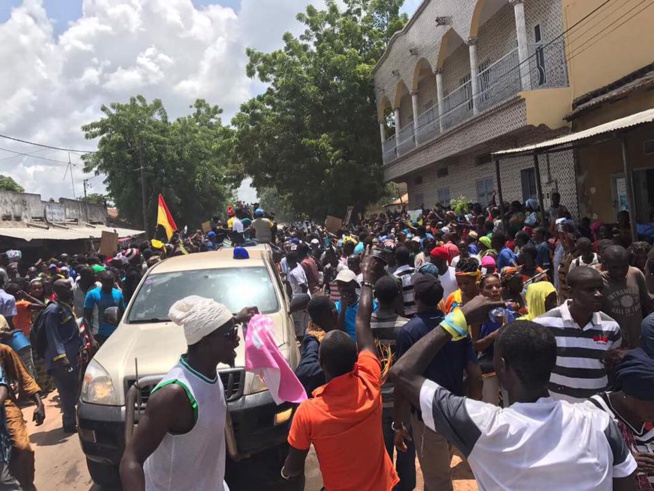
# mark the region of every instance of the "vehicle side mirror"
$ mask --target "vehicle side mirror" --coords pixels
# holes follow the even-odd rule
[[[119,308],[114,306],[115,307],[110,307],[104,310],[103,317],[104,322],[113,326],[118,326],[121,318],[121,314],[120,313]]]
[[[301,311],[306,310],[306,309],[311,298],[308,294],[304,293],[300,294],[294,296],[291,301],[289,311],[290,314]]]

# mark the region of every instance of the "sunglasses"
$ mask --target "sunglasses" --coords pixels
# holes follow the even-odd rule
[[[221,331],[222,336],[223,336],[228,339],[234,339],[237,337],[238,333],[238,324],[233,324],[232,326],[225,330]]]

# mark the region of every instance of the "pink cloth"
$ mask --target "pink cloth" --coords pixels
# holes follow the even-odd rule
[[[274,335],[275,328],[273,322],[266,315],[255,315],[247,326],[245,345],[246,370],[257,374],[262,377],[272,396],[275,403],[279,405],[283,402],[300,403],[307,399],[307,393],[279,350]]]

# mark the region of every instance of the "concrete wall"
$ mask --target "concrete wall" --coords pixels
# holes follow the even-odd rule
[[[394,106],[400,104],[402,118],[401,127],[409,120],[412,112],[410,98],[403,100],[398,96],[403,90],[403,84],[410,90],[418,85],[416,78],[420,72],[417,66],[425,60],[433,71],[438,65],[443,68],[444,91],[446,95],[461,85],[461,79],[470,73],[469,51],[466,43],[472,34],[477,36],[478,60],[480,64],[487,62],[492,63],[517,47],[515,21],[513,8],[508,1],[496,0],[425,0],[404,29],[394,35],[385,53],[376,66],[375,74],[379,119],[382,119],[385,98]],[[542,42],[550,41],[564,31],[561,0],[524,0],[528,43],[534,43],[534,25],[541,25]],[[426,102],[432,99],[436,102],[435,82],[419,89],[428,89],[430,93],[419,97],[420,112],[424,111]],[[501,3],[505,3],[492,17],[477,27],[488,10]],[[435,17],[450,17],[452,22],[448,25],[436,25]]]
[[[651,48],[654,44],[654,9],[644,7],[649,5],[640,5],[642,0],[622,0],[608,3],[566,36],[566,47],[568,55],[570,83],[576,98],[609,84],[653,62],[654,54]],[[603,4],[605,0],[563,0],[565,24],[568,29]]]
[[[16,193],[5,191],[0,191],[0,217],[5,221],[10,220],[17,221],[34,219],[39,218],[43,218],[44,214],[44,205],[39,194]]]
[[[438,201],[438,189],[448,188],[450,197],[455,198],[462,196],[467,198],[473,202],[477,202],[477,181],[492,178],[496,190],[497,184],[494,162],[478,166],[477,157],[498,150],[526,145],[549,138],[553,138],[568,130],[552,132],[546,128],[542,127],[517,134],[509,135],[495,140],[468,153],[449,158],[429,166],[412,174],[406,179],[412,209],[424,202],[425,206],[432,207]],[[556,190],[561,193],[562,203],[568,207],[573,217],[579,217],[573,152],[568,151],[540,157],[539,160],[544,198],[546,208],[550,205],[550,194]],[[523,202],[521,174],[522,169],[534,168],[533,157],[506,158],[501,161],[501,176],[503,196],[505,201],[517,200]],[[448,167],[448,177],[437,178],[437,171],[444,167]]]
[[[17,224],[21,222],[43,220],[46,214],[46,207],[48,216],[66,220],[86,221],[85,204],[80,201],[62,198],[57,202],[50,202],[42,201],[41,196],[37,194],[21,193],[14,193],[0,190],[0,221],[7,224],[12,222]],[[101,205],[88,204],[88,222],[107,224],[107,218],[106,208]]]
[[[67,220],[72,220],[87,221],[93,223],[107,223],[107,214],[106,209],[103,205],[93,204],[89,204],[87,205],[82,201],[60,198],[59,202],[64,206],[65,216]],[[86,215],[88,209],[88,219]]]

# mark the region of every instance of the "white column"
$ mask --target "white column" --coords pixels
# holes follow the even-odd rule
[[[382,148],[384,144],[386,139],[385,134],[385,123],[382,119],[382,121],[379,121],[380,135],[382,144]]]
[[[473,102],[473,113],[474,115],[478,114],[478,103],[479,87],[478,74],[479,76],[478,67],[478,62],[476,45],[477,43],[477,38],[470,38],[467,43],[469,50],[470,61],[471,81],[472,94]]]
[[[521,84],[522,90],[531,90],[530,64],[528,60],[529,56],[528,42],[525,18],[524,4],[523,0],[510,0],[510,2],[513,6],[516,26],[518,49],[520,68]]]
[[[443,68],[436,68],[435,73],[437,93],[438,112],[440,132],[443,133],[443,124],[444,102],[444,93],[442,76]]]
[[[395,141],[396,146],[396,148],[399,143],[400,137],[400,109],[395,107],[394,111],[395,125],[396,143]]]
[[[418,129],[419,125],[418,120],[419,111],[418,102],[418,91],[411,92],[412,106],[413,115],[414,137],[414,142],[417,147],[418,144]]]

